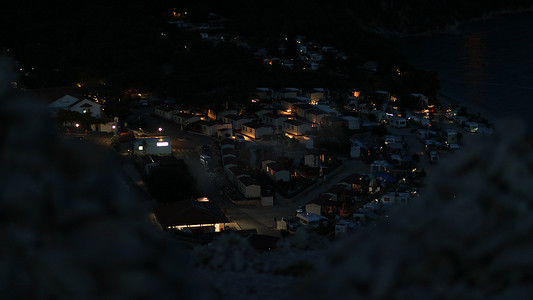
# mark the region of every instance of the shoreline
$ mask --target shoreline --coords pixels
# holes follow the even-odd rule
[[[486,21],[496,17],[513,14],[529,13],[533,13],[533,5],[527,8],[513,9],[508,9],[496,11],[485,13],[481,16],[461,21],[455,20],[454,19],[454,23],[447,24],[442,28],[438,28],[427,30],[422,32],[414,33],[408,33],[392,31],[382,28],[375,28],[371,31],[386,38],[398,38],[425,37],[439,35],[458,35],[461,28],[469,24],[477,22]]]
[[[454,98],[441,92],[437,92],[437,96],[436,98],[439,103],[444,105],[448,108],[455,106],[457,110],[463,107],[466,111],[467,115],[472,116],[478,116],[483,119],[487,120],[487,121],[491,126],[491,128],[494,124],[495,116],[487,110],[476,105],[465,101]]]

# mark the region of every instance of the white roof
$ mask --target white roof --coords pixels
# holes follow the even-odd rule
[[[351,116],[342,116],[341,118],[345,120],[359,120],[359,118]]]
[[[306,212],[304,213],[298,213],[297,216],[299,218],[305,220],[309,222],[318,221],[325,219],[328,219],[325,217],[317,214]]]
[[[49,104],[49,107],[54,108],[66,108],[75,103],[79,101],[79,99],[68,94],[60,98]]]
[[[388,91],[378,90],[375,91],[375,92],[380,94],[384,94],[388,95],[390,93]]]

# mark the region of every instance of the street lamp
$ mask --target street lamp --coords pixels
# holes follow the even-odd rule
[[[79,127],[79,123],[77,123],[75,125],[77,129]]]
[[[161,135],[162,130],[161,126],[160,128],[159,126],[158,130]]]

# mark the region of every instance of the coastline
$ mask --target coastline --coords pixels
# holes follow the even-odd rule
[[[458,108],[464,107],[468,115],[473,116],[477,115],[481,118],[487,120],[491,127],[493,127],[495,120],[496,122],[495,116],[485,109],[471,103],[467,103],[467,101],[459,100],[447,95],[441,92],[437,92],[437,101],[448,108],[452,106],[456,106]]]
[[[510,14],[533,13],[533,5],[527,8],[513,9],[507,9],[484,13],[483,16],[472,18],[466,20],[460,21],[453,19],[453,23],[447,24],[442,28],[437,28],[416,33],[410,33],[391,31],[381,27],[377,28],[373,28],[371,31],[386,38],[398,38],[421,37],[426,37],[436,35],[457,35],[463,26],[477,22],[490,20],[492,18]]]

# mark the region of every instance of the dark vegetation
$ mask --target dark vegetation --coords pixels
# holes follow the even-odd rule
[[[150,175],[144,178],[147,188],[151,196],[159,203],[165,203],[194,198],[199,196],[198,190],[196,190],[194,178],[190,174],[184,162],[181,159],[179,162],[180,166],[164,167],[159,167],[153,170]]]
[[[35,88],[94,84],[115,90],[114,95],[122,97],[120,91],[133,87],[173,97],[180,102],[219,106],[226,100],[242,103],[249,100],[257,86],[275,87],[288,86],[311,87],[321,86],[332,89],[357,88],[373,90],[385,88],[396,93],[409,93],[415,90],[431,97],[439,86],[433,75],[410,67],[386,38],[372,32],[380,28],[402,32],[419,32],[442,27],[454,22],[480,16],[484,13],[506,7],[523,7],[530,3],[524,0],[496,1],[405,1],[282,1],[278,0],[268,1],[136,1],[44,2],[23,1],[6,2],[0,12],[0,51],[13,56],[18,62],[24,87]],[[287,58],[296,57],[296,35],[303,35],[318,44],[332,46],[343,51],[349,59],[341,61],[333,56],[325,56],[326,68],[311,72],[277,66],[266,68],[247,50],[228,42],[214,44],[202,42],[198,31],[185,31],[170,22],[174,12],[188,12],[187,21],[197,24],[207,21],[211,12],[224,16],[225,32],[229,39],[236,37],[248,43],[254,48],[264,47],[274,56],[280,41],[284,41]],[[380,68],[376,74],[370,74],[357,67],[370,60],[379,62]],[[403,76],[395,76],[398,68],[402,70]]]

